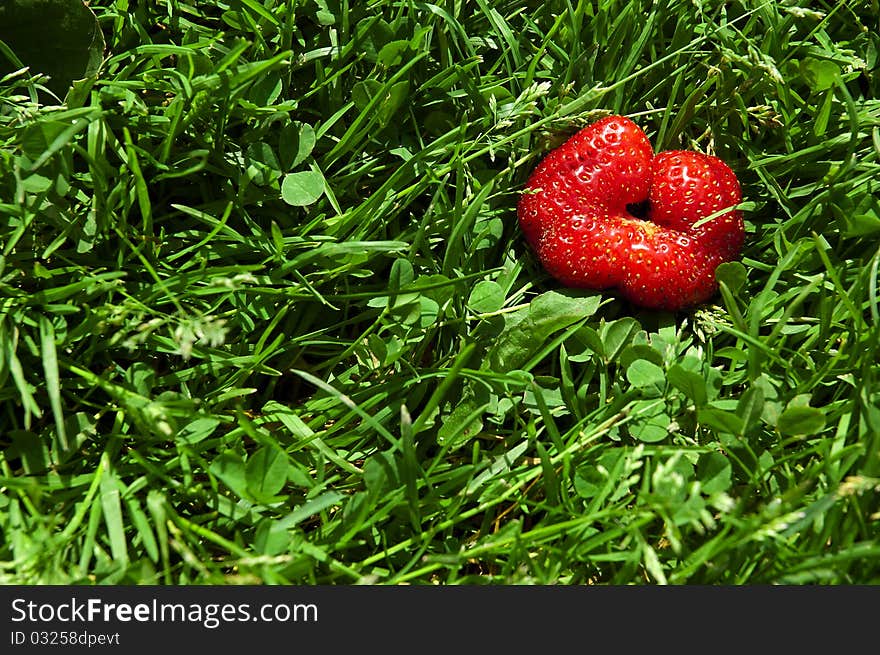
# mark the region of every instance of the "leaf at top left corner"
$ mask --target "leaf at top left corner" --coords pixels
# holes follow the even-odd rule
[[[98,73],[103,62],[105,43],[97,17],[85,3],[78,0],[4,0],[0,5],[0,40],[8,47],[0,52],[0,76],[28,66],[31,74],[43,74],[49,77],[46,87],[59,99],[70,105],[81,104]]]

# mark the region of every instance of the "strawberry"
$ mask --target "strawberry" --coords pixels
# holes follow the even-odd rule
[[[740,187],[734,172],[719,158],[692,151],[667,151],[654,155],[649,139],[637,125],[623,116],[609,116],[584,128],[545,157],[531,175],[518,205],[519,222],[526,239],[548,273],[566,286],[600,290],[613,288],[632,303],[650,309],[680,310],[708,300],[716,291],[715,270],[720,263],[737,258],[744,242],[744,229],[740,211],[728,209],[741,201]],[[699,222],[717,212],[723,212],[707,222]]]

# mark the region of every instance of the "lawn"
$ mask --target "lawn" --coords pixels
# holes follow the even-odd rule
[[[37,69],[31,41],[0,33],[0,237],[0,582],[36,584],[844,584],[880,582],[880,73],[880,10],[877,0],[563,0],[225,0],[92,0],[105,44],[101,66],[93,55],[72,93]],[[716,154],[741,180],[747,237],[741,261],[719,269],[720,293],[694,309],[674,313],[640,310],[611,293],[566,289],[544,272],[519,230],[515,205],[542,156],[580,128],[608,114],[628,115],[646,131],[656,150],[681,148]],[[42,67],[76,62],[69,52],[86,31],[44,37]],[[36,42],[58,26],[43,20]]]

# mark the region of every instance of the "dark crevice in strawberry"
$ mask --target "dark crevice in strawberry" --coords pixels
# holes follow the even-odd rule
[[[626,205],[626,209],[629,214],[638,219],[647,220],[650,213],[650,200],[646,200],[636,203],[631,203]]]

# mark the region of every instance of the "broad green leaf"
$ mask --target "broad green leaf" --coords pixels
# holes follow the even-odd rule
[[[420,327],[424,329],[435,323],[439,314],[439,306],[437,302],[426,296],[419,296],[419,315]]]
[[[629,426],[629,432],[635,438],[643,442],[652,443],[661,441],[668,437],[671,420],[663,403],[656,400],[642,400],[635,402],[630,412],[632,420]]]
[[[812,393],[801,393],[792,397],[787,404],[787,408],[798,407],[809,407],[812,399]]]
[[[253,544],[256,551],[264,555],[274,556],[283,553],[288,549],[291,541],[291,535],[290,528],[271,519],[262,519],[257,525],[254,535],[254,539]]]
[[[414,324],[420,320],[421,312],[421,302],[423,298],[419,293],[405,293],[396,296],[390,300],[390,307],[393,315],[401,324],[408,325]]]
[[[762,421],[771,426],[776,426],[784,407],[783,403],[774,401],[765,401],[761,416]]]
[[[485,406],[472,398],[467,398],[456,406],[453,410],[443,421],[438,431],[437,440],[439,444],[454,450],[466,444],[483,429],[483,424],[481,419]]]
[[[272,148],[266,142],[258,142],[250,145],[246,150],[248,165],[247,170],[248,176],[255,184],[262,185],[269,185],[275,182],[282,174],[278,160]]]
[[[854,237],[874,235],[880,233],[880,209],[875,207],[869,212],[849,215],[846,227],[846,236],[850,237]]]
[[[287,203],[294,206],[309,206],[318,200],[324,192],[324,178],[320,171],[310,170],[287,174],[282,182],[281,191],[282,199]]]
[[[218,455],[213,461],[209,468],[209,472],[220,480],[235,493],[240,497],[244,498],[248,498],[245,464],[239,454],[231,450],[226,450]]]
[[[841,74],[840,67],[833,62],[826,60],[822,60],[811,58],[807,58],[800,63],[800,72],[804,79],[814,92],[824,91],[833,87],[840,78]]]
[[[697,478],[700,482],[703,493],[712,494],[726,491],[731,485],[731,479],[732,469],[731,464],[727,457],[718,452],[702,453],[697,463],[696,474]]]
[[[667,374],[667,378],[670,383],[694,402],[697,407],[704,406],[708,400],[708,395],[706,385],[706,381],[703,376],[693,371],[687,370],[681,364],[676,363],[669,367]]]
[[[473,311],[480,314],[496,312],[503,306],[505,299],[505,295],[501,286],[496,282],[489,280],[482,280],[477,283],[472,290],[467,303],[468,307]]]
[[[717,357],[728,359],[735,363],[743,362],[748,360],[748,353],[739,348],[728,346],[719,349],[715,351],[716,358]]]
[[[566,346],[571,352],[569,360],[573,362],[585,362],[591,360],[596,355],[604,358],[605,349],[600,336],[596,330],[588,326],[584,326],[577,330],[566,342]]]
[[[610,363],[616,359],[624,348],[641,328],[640,324],[634,318],[626,317],[605,324],[602,329],[600,335],[602,341],[605,361]]]
[[[655,364],[646,360],[641,359],[637,359],[627,368],[626,373],[627,380],[634,386],[643,389],[653,391],[661,394],[665,386],[666,380],[663,369]]]
[[[393,263],[390,272],[388,289],[391,294],[396,294],[413,282],[414,278],[414,270],[412,264],[408,259],[402,258],[396,258]]]
[[[412,289],[417,290],[423,295],[434,300],[439,305],[443,305],[455,295],[456,291],[456,282],[441,274],[419,276],[412,285]]]
[[[599,308],[600,300],[598,296],[590,296],[582,297],[555,291],[548,291],[534,299],[526,309],[505,316],[505,328],[493,347],[490,358],[491,365],[494,370],[504,372],[519,368],[541,348],[545,346],[549,337],[554,333],[592,315]]]
[[[402,61],[404,56],[411,45],[409,41],[403,40],[396,40],[385,44],[379,51],[377,55],[377,63],[382,66],[388,68],[399,65]]]
[[[399,481],[399,475],[397,461],[391,453],[383,452],[369,457],[363,466],[363,479],[367,489],[378,494],[383,492],[387,488],[396,486]]]
[[[372,356],[383,366],[387,365],[388,349],[384,340],[375,333],[369,335],[367,338],[367,345]]]
[[[786,435],[809,435],[816,434],[822,431],[826,424],[826,419],[823,411],[818,408],[802,406],[788,406],[778,418],[776,426],[780,433]]]
[[[328,26],[336,24],[336,16],[330,8],[327,0],[313,0],[317,6],[317,9],[315,13],[315,19],[318,24],[322,26]]]
[[[662,368],[664,363],[663,353],[652,345],[648,345],[643,343],[634,343],[625,347],[620,353],[619,360],[621,365],[628,367],[638,360],[646,360]]]
[[[545,337],[584,318],[588,317],[594,314],[600,303],[600,296],[582,296],[555,291],[549,291],[540,295],[531,302],[528,312],[528,320],[539,335]]]
[[[286,483],[288,470],[287,457],[281,449],[276,447],[264,446],[249,456],[245,466],[246,485],[249,492],[257,499],[264,499],[269,498],[280,492]]]
[[[38,194],[46,191],[53,186],[53,180],[37,174],[33,174],[21,180],[21,188],[30,193]]]
[[[741,435],[743,432],[743,420],[735,413],[712,407],[700,407],[697,413],[698,422],[716,433],[735,435]]]
[[[627,449],[621,448],[612,448],[602,453],[596,462],[582,465],[577,470],[574,482],[578,495],[589,500],[592,507],[598,507],[607,500],[613,503],[627,493],[633,480],[625,473],[628,460]]]
[[[279,137],[279,150],[280,164],[283,170],[290,171],[298,166],[306,160],[312,152],[316,143],[316,134],[313,127],[306,123],[295,122],[282,128]]]
[[[747,281],[747,272],[743,264],[737,261],[721,263],[716,269],[715,275],[718,281],[725,284],[735,296],[743,287]]]
[[[281,79],[276,73],[272,75],[267,75],[261,79],[258,79],[250,88],[248,94],[248,99],[257,106],[268,107],[275,103],[283,89],[283,83]]]
[[[577,494],[581,497],[586,499],[590,499],[594,497],[601,491],[607,480],[607,472],[600,471],[598,467],[591,465],[583,465],[577,469],[574,479],[574,487]]]
[[[409,97],[410,85],[408,81],[404,80],[396,83],[389,88],[383,91],[384,95],[381,100],[378,108],[379,114],[379,123],[383,126],[388,125],[395,117],[398,111],[404,104]]]
[[[368,22],[361,22],[357,27],[358,36],[365,35],[363,39],[361,49],[366,60],[375,64],[378,60],[378,53],[383,47],[393,39],[394,33],[388,22],[381,18],[377,20],[372,20]]]
[[[7,457],[20,458],[25,473],[29,475],[36,475],[44,473],[49,467],[50,460],[48,444],[37,435],[32,432],[24,430],[13,430],[9,435],[13,444],[7,451]]]
[[[29,67],[32,74],[43,73],[50,77],[46,86],[61,99],[65,98],[75,81],[91,79],[97,75],[103,60],[104,40],[96,15],[81,0],[4,0],[0,5],[0,39],[10,47],[23,65]],[[0,55],[0,76],[19,68]]]
[[[880,199],[878,199],[878,185],[875,180],[870,179],[854,188],[849,187],[831,190],[832,198],[830,208],[836,217],[839,228],[843,230],[848,237],[858,237],[872,235],[880,232]],[[878,132],[878,139],[876,147],[880,149],[880,132]]]
[[[381,82],[373,78],[368,78],[358,82],[353,85],[351,93],[351,98],[356,108],[361,111],[367,108],[374,97],[381,92],[383,86]]]

